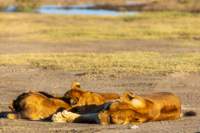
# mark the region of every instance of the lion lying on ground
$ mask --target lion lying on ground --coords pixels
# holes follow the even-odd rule
[[[81,88],[79,82],[73,82],[71,88],[71,90],[67,91],[64,96],[66,97],[64,98],[70,99],[70,104],[77,107],[77,106],[94,105],[99,105],[103,104],[108,101],[115,100],[113,99],[118,99],[121,97],[118,94],[114,93],[103,93],[91,92]]]
[[[149,121],[154,120],[152,121],[161,120],[171,120],[180,118],[181,110],[181,102],[179,97],[171,93],[167,92],[160,92],[146,95],[142,95],[140,96],[130,92],[126,93],[121,97],[123,102],[130,104],[138,113],[143,114],[149,116],[144,120],[141,121]]]
[[[137,124],[150,121],[168,120],[172,120],[180,118],[181,112],[181,103],[179,97],[171,93],[166,92],[152,93],[154,94],[144,95],[136,95],[130,92],[126,92],[128,93],[125,93],[121,96],[120,101],[113,102],[108,105],[105,105],[108,107],[103,108],[99,106],[96,107],[98,108],[102,108],[102,109],[99,113],[79,114],[71,112],[65,110],[54,115],[53,114],[52,120],[55,122],[71,122],[86,123],[90,123],[111,124],[127,124],[132,123]]]
[[[13,105],[9,108],[12,110],[12,113],[8,113],[7,118],[11,119],[15,119],[22,118],[32,120],[45,120],[49,118],[55,113],[59,110],[63,109],[76,111],[77,110],[81,110],[81,112],[98,112],[95,110],[88,110],[85,108],[79,108],[79,106],[92,105],[90,106],[104,104],[106,101],[119,98],[119,95],[112,93],[96,93],[88,91],[85,90],[80,88],[80,83],[76,82],[73,82],[71,88],[72,89],[67,92],[66,92],[64,97],[58,98],[60,97],[55,97],[44,92],[32,92],[24,93],[18,96],[16,100],[13,101]]]
[[[7,116],[7,118],[11,119],[15,119],[22,118],[32,120],[44,120],[49,118],[60,109],[66,109],[70,108],[70,106],[67,102],[67,100],[68,99],[55,97],[44,92],[26,92],[28,93],[24,93],[18,96],[16,100],[13,101],[12,107],[9,108],[12,110],[12,113],[8,113]]]

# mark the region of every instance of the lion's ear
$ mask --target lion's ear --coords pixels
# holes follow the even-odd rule
[[[79,82],[75,81],[73,81],[71,85],[71,89],[80,89],[81,87]]]
[[[123,93],[122,97],[126,99],[133,100],[131,99],[135,98],[136,94],[130,91],[127,91]]]
[[[135,98],[136,94],[131,91],[128,91],[127,96],[128,94],[128,97],[132,99]]]

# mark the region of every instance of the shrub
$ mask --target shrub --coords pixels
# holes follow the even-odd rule
[[[17,11],[21,11],[30,12],[32,11],[40,5],[42,0],[16,0],[16,3]]]

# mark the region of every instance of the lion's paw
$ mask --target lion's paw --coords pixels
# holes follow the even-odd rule
[[[72,122],[81,115],[78,115],[80,114],[70,112],[65,110],[62,112],[62,115],[66,118],[64,119],[68,122]]]
[[[52,121],[55,122],[72,122],[81,115],[74,113],[64,110],[63,112],[59,112],[59,113],[53,115],[52,117]]]
[[[61,122],[59,123],[63,122],[66,122],[64,117],[63,116],[61,112],[59,112],[55,114],[52,116],[52,121],[55,122]]]

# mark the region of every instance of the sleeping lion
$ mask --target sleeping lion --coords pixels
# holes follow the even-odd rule
[[[9,108],[13,111],[7,114],[7,118],[12,119],[18,119],[20,118],[32,120],[47,120],[49,117],[50,119],[52,115],[61,109],[66,109],[70,108],[70,106],[67,102],[67,99],[63,98],[65,97],[61,98],[55,97],[51,95],[44,92],[28,92],[20,95],[14,100],[12,106],[10,107]]]
[[[94,105],[100,105],[105,103],[106,102],[111,101],[117,99],[121,98],[120,97],[118,94],[114,93],[105,93],[93,92],[86,90],[82,88],[81,87],[79,82],[77,82],[73,81],[71,86],[71,90],[67,91],[64,96],[65,98],[70,99],[70,104],[73,106],[77,106]]]
[[[7,114],[7,118],[12,119],[16,119],[21,118],[31,120],[48,120],[49,117],[50,119],[52,115],[57,112],[64,109],[74,111],[76,112],[78,110],[85,113],[86,112],[96,112],[96,110],[87,110],[87,108],[82,108],[82,106],[89,105],[90,107],[92,106],[104,104],[105,102],[110,100],[119,98],[119,95],[112,93],[97,93],[88,91],[81,88],[80,87],[80,83],[78,82],[72,82],[71,89],[65,93],[66,94],[62,97],[55,97],[51,95],[44,92],[30,92],[24,93],[18,96],[13,102],[12,107],[8,107],[13,111]]]
[[[137,95],[131,92],[125,92],[121,97],[119,101],[116,101],[108,104],[110,105],[105,104],[106,107],[103,108],[100,106],[95,107],[103,109],[100,112],[94,113],[79,114],[71,112],[70,112],[66,110],[63,111],[53,115],[52,120],[55,122],[68,122],[89,123],[97,123],[105,125],[110,124],[131,124],[129,123],[137,124],[146,122],[151,121],[168,120],[172,120],[179,119],[181,114],[181,103],[179,97],[171,93],[167,92],[161,92],[145,95]]]

